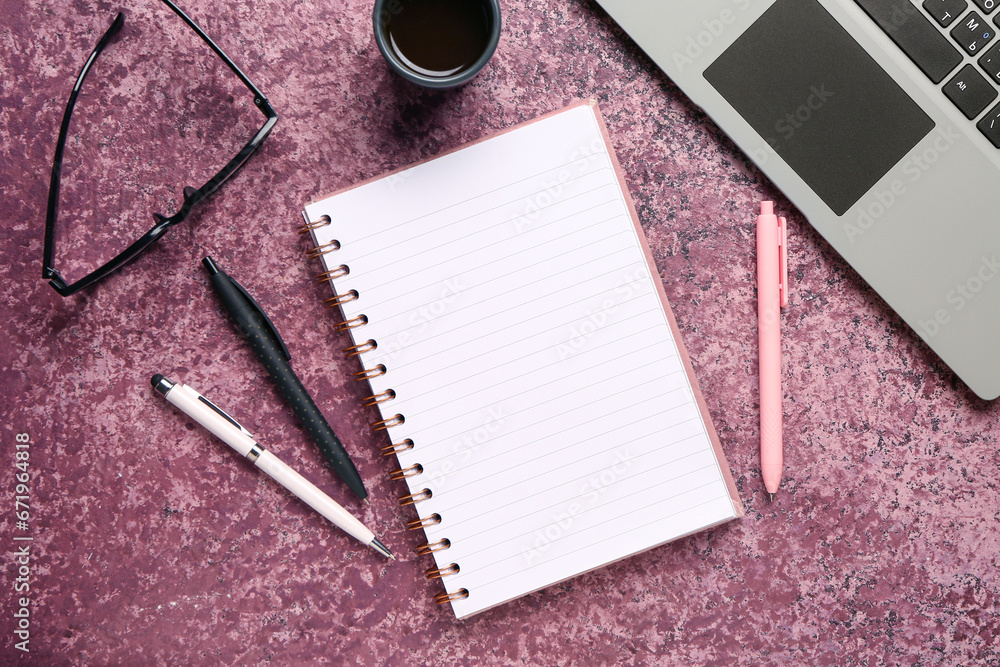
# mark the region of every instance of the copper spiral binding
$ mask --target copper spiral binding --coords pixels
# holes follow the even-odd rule
[[[442,604],[469,597],[469,591],[465,588],[460,589],[460,590],[450,594],[446,592],[440,593],[434,596],[434,601],[438,604]]]
[[[323,244],[315,247],[307,252],[307,258],[312,259],[316,259],[323,255],[340,249],[341,247],[340,241],[335,239]]]
[[[329,215],[323,215],[316,221],[309,221],[298,228],[299,234],[305,234],[315,229],[331,224],[332,220]]]
[[[405,417],[399,414],[397,414],[389,418],[371,424],[374,430],[385,430],[394,426],[397,426],[405,422]]]
[[[423,466],[420,464],[415,464],[405,468],[401,468],[391,472],[389,474],[390,479],[395,480],[400,480],[420,474],[423,472]]]
[[[460,569],[459,565],[455,563],[452,563],[442,568],[431,568],[425,571],[425,577],[428,579],[438,579],[459,573]]]
[[[377,349],[377,342],[370,339],[363,343],[347,348],[343,350],[346,356],[348,357],[357,355]]]
[[[415,548],[415,552],[419,555],[425,555],[450,548],[451,544],[450,540],[445,538],[432,543],[426,542]]]
[[[325,300],[324,303],[327,308],[332,308],[357,299],[359,298],[359,294],[357,290],[352,290],[342,295],[336,295]]]
[[[439,524],[441,523],[442,519],[439,513],[435,513],[425,518],[413,520],[407,523],[407,528],[411,530],[416,530]]]
[[[444,538],[433,542],[427,541],[414,548],[417,555],[426,555],[449,549],[452,545],[450,539]],[[335,239],[318,245],[307,251],[307,259],[316,259],[341,249],[342,243]],[[350,274],[350,267],[345,263],[316,275],[317,283],[332,282]],[[341,294],[335,294],[324,302],[327,308],[340,307],[345,304],[359,299],[359,292],[353,289]],[[424,472],[422,464],[414,464],[407,467],[401,467],[389,473],[390,479],[399,481],[414,477]],[[446,566],[427,569],[424,574],[428,580],[438,579],[458,573],[460,569],[458,564],[452,563]],[[378,348],[377,342],[371,339],[344,349],[346,357],[359,356]],[[430,499],[434,494],[429,488],[398,498],[401,506],[412,505]],[[361,314],[336,324],[333,329],[338,332],[357,328],[368,323],[368,316]],[[365,406],[375,406],[396,398],[396,391],[389,389],[362,399]],[[423,529],[442,523],[441,515],[436,513],[424,518],[408,522],[407,527],[412,530]],[[354,374],[355,381],[368,380],[386,374],[387,368],[383,363]],[[384,456],[394,455],[414,448],[414,442],[408,438],[381,449]],[[315,221],[307,220],[299,229],[300,234],[309,233],[316,229],[332,224],[330,215],[324,215]],[[404,415],[397,414],[372,424],[374,431],[385,430],[405,422]],[[469,597],[469,590],[464,588],[454,593],[442,593],[434,596],[435,602],[441,604]]]
[[[392,456],[392,455],[413,449],[414,445],[413,441],[408,438],[398,443],[394,443],[389,446],[381,448],[382,456]]]
[[[346,265],[342,265],[316,275],[316,282],[320,283],[327,282],[346,276],[350,273],[350,268]]]
[[[389,401],[395,398],[396,394],[394,390],[390,389],[362,399],[364,406],[372,406]]]
[[[401,506],[412,505],[431,498],[433,494],[431,490],[426,488],[414,494],[407,495],[398,499]]]
[[[341,322],[334,326],[334,331],[341,332],[339,331],[344,331],[364,325],[368,323],[368,319],[366,315],[363,314],[345,321]]]
[[[370,379],[385,374],[387,370],[383,364],[378,364],[374,369],[366,369],[361,372],[353,374],[355,381],[361,381]]]

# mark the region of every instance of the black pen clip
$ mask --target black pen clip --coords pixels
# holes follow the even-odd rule
[[[249,293],[243,287],[234,277],[226,275],[235,287],[248,301],[277,341],[286,359],[290,361],[291,357],[289,352],[282,338],[266,313]]]

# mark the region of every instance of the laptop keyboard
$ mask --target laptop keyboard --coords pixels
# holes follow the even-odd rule
[[[921,8],[906,0],[854,0],[860,6],[933,83],[940,85],[943,93],[970,120],[976,119],[997,99],[1000,82],[1000,39],[995,38],[1000,30],[1000,0],[923,0]],[[995,147],[1000,148],[1000,104],[996,104],[977,122],[977,128]],[[967,53],[976,60],[961,67]]]

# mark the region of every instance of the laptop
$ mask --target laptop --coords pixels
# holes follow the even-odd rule
[[[666,74],[731,137],[849,263],[976,394],[988,401],[1000,396],[1000,49],[998,0],[596,0]]]

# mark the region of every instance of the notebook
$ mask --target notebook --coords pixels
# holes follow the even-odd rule
[[[338,307],[354,342],[344,353],[361,361],[356,378],[367,382],[381,418],[372,424],[389,439],[384,453],[397,459],[392,476],[409,487],[400,502],[416,512],[409,528],[423,531],[426,541],[416,550],[435,561],[424,575],[444,586],[435,597],[461,618],[742,515],[743,510],[600,116],[594,103],[583,102],[420,164],[375,179],[306,206],[304,231],[310,231],[325,269],[317,278],[331,282],[334,293],[327,304]]]

